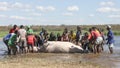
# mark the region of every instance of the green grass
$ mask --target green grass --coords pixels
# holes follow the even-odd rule
[[[116,36],[120,36],[120,31],[113,31],[114,35]],[[107,31],[104,31],[104,34],[107,35]]]
[[[10,32],[6,31],[0,31],[0,38],[2,38],[7,34]]]
[[[8,35],[9,31],[0,31],[0,38],[3,38],[7,33]],[[57,35],[57,33],[60,33],[61,36],[63,32],[61,29],[61,31],[57,31],[53,30],[54,31],[48,31],[49,35],[51,32],[54,32],[55,35]],[[119,36],[120,36],[120,31],[113,31],[114,33],[114,35]],[[41,32],[39,31],[34,31],[34,34],[39,34]],[[83,33],[88,31],[83,30],[82,30],[83,34],[85,34]],[[104,31],[105,35],[107,34],[107,31]],[[74,32],[76,32],[75,30]]]

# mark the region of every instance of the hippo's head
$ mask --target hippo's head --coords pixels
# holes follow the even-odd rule
[[[40,45],[39,52],[46,52],[46,49],[49,44],[50,43],[45,42],[47,43],[44,43],[41,47]]]
[[[82,53],[83,51],[83,49],[79,46],[74,46],[74,45],[70,47],[69,50],[70,53]]]

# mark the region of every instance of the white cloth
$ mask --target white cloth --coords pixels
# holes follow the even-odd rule
[[[114,47],[114,46],[113,42],[112,44],[108,44],[109,47]]]
[[[18,32],[20,36],[20,39],[26,39],[26,30],[24,29],[19,29]]]
[[[25,29],[19,29],[18,31],[20,38],[17,39],[20,39],[20,46],[22,46],[26,47],[27,46],[26,35],[27,34]]]
[[[103,38],[101,37],[97,37],[96,42],[95,40],[95,44],[101,44],[103,40]]]

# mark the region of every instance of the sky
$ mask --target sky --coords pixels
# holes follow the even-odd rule
[[[120,24],[120,0],[0,0],[0,26],[9,25],[15,25],[13,24],[22,25],[62,25],[60,24],[69,25],[96,25],[101,24],[99,25],[110,24]]]

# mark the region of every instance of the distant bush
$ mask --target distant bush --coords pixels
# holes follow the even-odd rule
[[[61,24],[63,25],[32,25],[31,27],[34,31],[35,33],[39,33],[40,32],[42,28],[44,28],[50,33],[51,32],[55,32],[55,34],[60,33],[61,35],[63,31],[66,27],[69,31],[72,30],[75,32],[76,32],[76,27],[79,26],[81,27],[83,33],[88,31],[89,29],[90,28],[94,26],[101,29],[104,29],[104,34],[106,35],[107,34],[106,25],[67,25]],[[2,36],[8,32],[9,32],[9,31],[13,26],[14,25],[10,25],[8,26],[0,26],[0,32],[2,33],[1,36]],[[115,24],[117,25],[110,25],[112,26],[112,30],[113,30],[115,35],[120,35],[120,24]],[[7,32],[4,32],[5,31]]]

